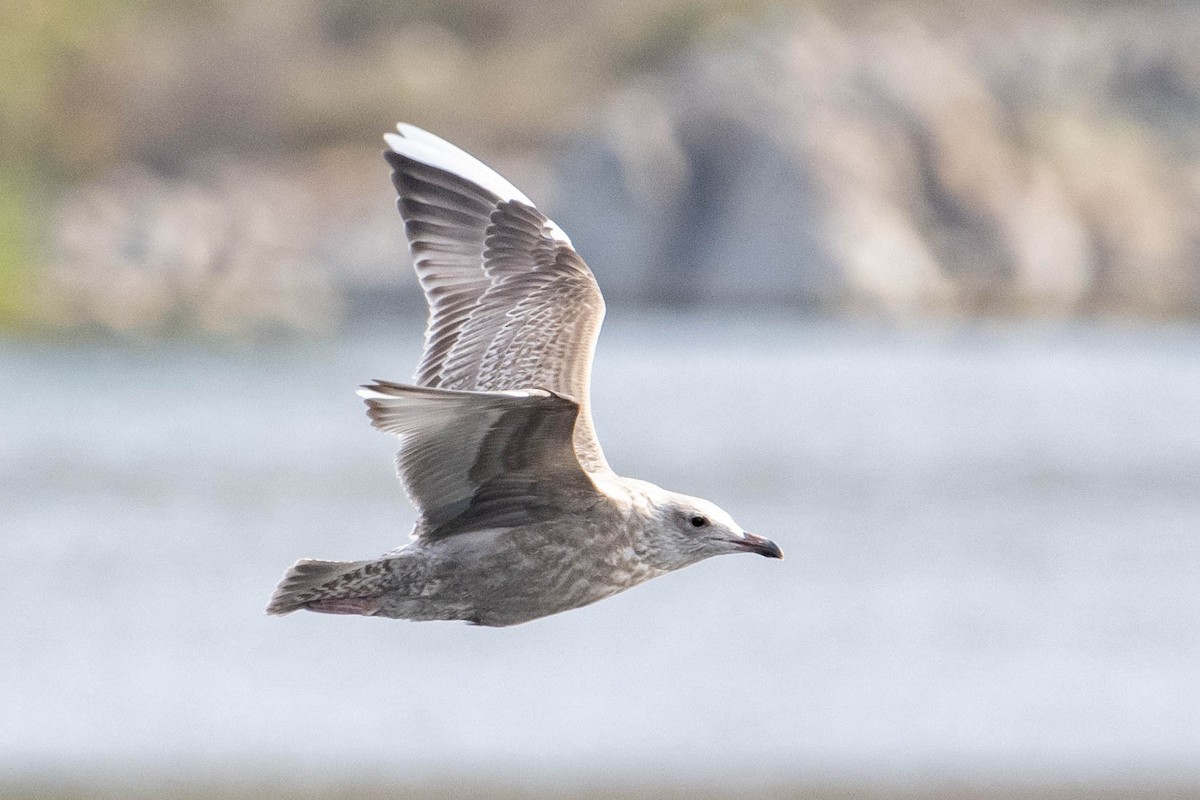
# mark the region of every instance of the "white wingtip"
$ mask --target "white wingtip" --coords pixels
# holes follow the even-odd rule
[[[435,168],[447,171],[474,183],[498,196],[502,200],[515,200],[534,207],[533,202],[511,183],[498,173],[470,154],[429,132],[408,124],[402,123],[397,125],[397,133],[384,133],[384,140],[392,151]]]

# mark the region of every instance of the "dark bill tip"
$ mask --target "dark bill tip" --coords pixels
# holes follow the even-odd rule
[[[780,548],[772,541],[763,537],[749,533],[745,533],[743,538],[738,543],[742,549],[770,558],[783,559],[783,554]]]

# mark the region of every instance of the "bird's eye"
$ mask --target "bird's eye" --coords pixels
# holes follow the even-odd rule
[[[694,515],[689,520],[692,527],[697,528],[702,528],[707,526],[708,522],[707,518],[701,515]]]

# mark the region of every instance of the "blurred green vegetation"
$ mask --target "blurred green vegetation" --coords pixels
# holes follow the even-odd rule
[[[24,188],[14,183],[8,175],[0,176],[0,326],[12,327],[28,314],[29,289],[27,284],[30,261],[30,249],[26,241],[30,226],[25,213],[26,202]]]
[[[13,327],[31,320],[31,283],[45,230],[41,223],[50,198],[65,184],[98,169],[111,153],[112,126],[87,90],[107,56],[109,40],[133,5],[122,0],[9,0],[0,6],[0,48],[4,61],[0,69],[0,326]]]

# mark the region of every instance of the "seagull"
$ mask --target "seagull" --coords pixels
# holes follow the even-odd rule
[[[416,620],[459,620],[483,626],[509,626],[590,604],[654,578],[719,554],[746,553],[783,558],[776,543],[745,531],[716,504],[613,473],[597,440],[589,402],[590,370],[606,305],[593,275],[564,232],[510,182],[467,152],[420,128],[404,123],[383,136],[413,261],[430,310],[422,356],[412,385],[378,380],[361,388],[373,427],[398,437],[397,473],[419,516],[409,543],[374,559],[361,561],[300,560],[287,570],[266,611],[277,616],[298,610]]]

